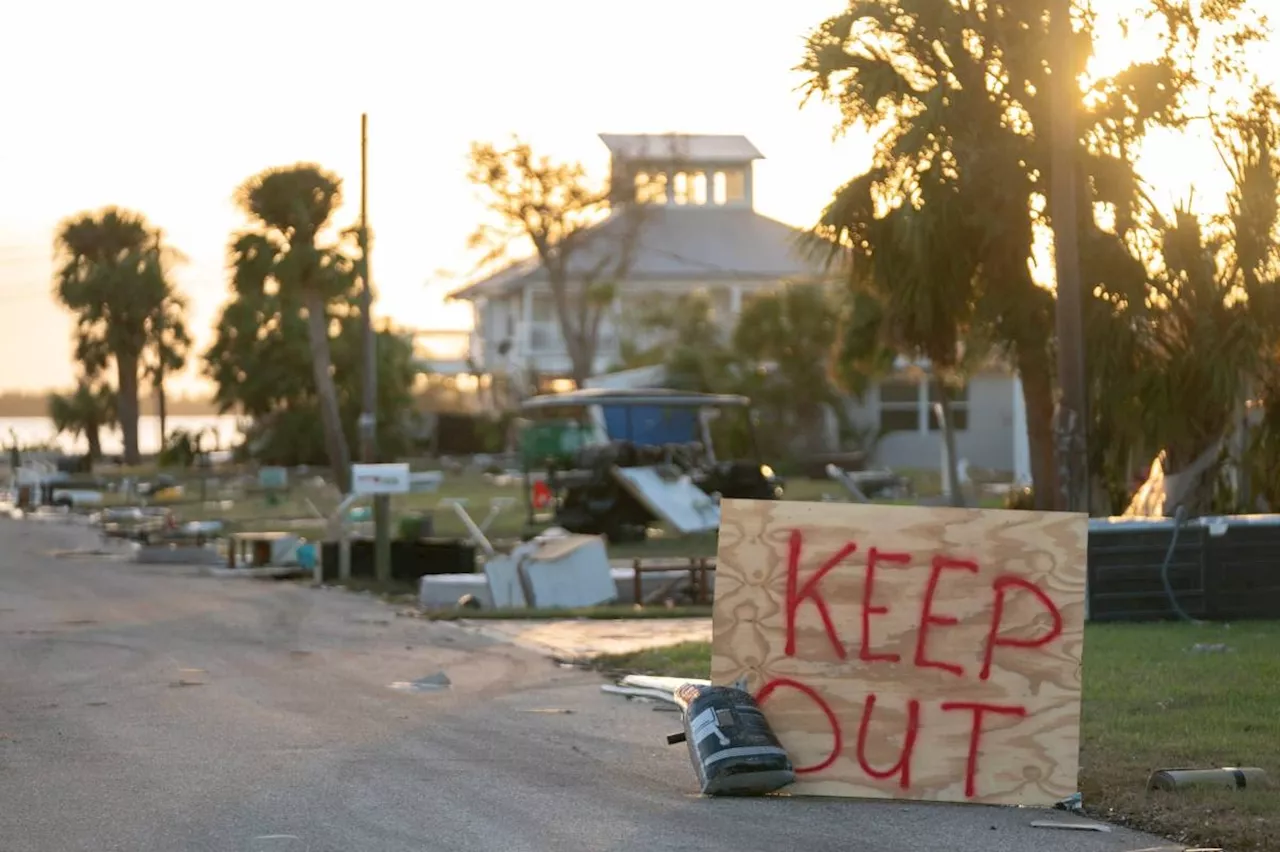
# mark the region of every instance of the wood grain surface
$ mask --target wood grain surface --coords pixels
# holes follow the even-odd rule
[[[744,676],[798,770],[794,794],[1033,805],[1050,805],[1077,791],[1087,532],[1087,517],[1074,514],[763,501],[723,500],[713,624],[712,681],[729,685]],[[874,561],[869,606],[865,605],[869,561]]]

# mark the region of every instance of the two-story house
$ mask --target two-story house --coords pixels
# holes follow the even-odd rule
[[[755,211],[753,201],[753,162],[763,156],[745,137],[718,135],[600,135],[611,155],[611,180],[615,203],[646,205],[638,218],[624,281],[618,282],[614,310],[602,321],[594,371],[603,372],[618,362],[621,337],[634,332],[624,320],[665,294],[677,295],[703,289],[725,321],[731,322],[747,294],[782,282],[822,278],[824,270],[794,250],[799,231]],[[476,321],[470,357],[485,370],[525,376],[532,370],[544,377],[564,376],[570,372],[570,361],[557,320],[547,277],[537,257],[514,264],[451,294],[450,298],[471,301]],[[612,225],[608,219],[596,227],[603,231]]]
[[[627,323],[656,299],[703,290],[727,325],[733,323],[746,297],[785,282],[821,281],[831,277],[818,261],[799,248],[802,232],[754,210],[754,163],[764,156],[746,137],[734,135],[600,135],[610,154],[610,178],[615,204],[644,204],[624,281],[616,282],[615,304],[601,326],[593,372],[604,373],[618,363],[622,338],[636,330]],[[557,320],[546,273],[536,257],[517,262],[449,295],[472,303],[475,317],[469,358],[482,372],[520,378],[536,373],[542,378],[542,389],[555,388],[554,378],[570,375],[570,360]],[[931,467],[937,464],[939,437],[927,386],[919,370],[904,362],[898,374],[876,384],[863,399],[849,403],[854,420],[882,433],[875,452],[878,463],[902,467]],[[973,465],[1004,470],[1022,466],[1014,460],[1018,431],[1025,438],[1025,421],[1020,419],[1020,391],[1009,371],[995,367],[978,375],[955,397],[958,453]],[[616,210],[596,228],[603,232],[616,225]]]

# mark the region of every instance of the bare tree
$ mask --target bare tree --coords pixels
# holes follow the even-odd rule
[[[515,137],[505,149],[490,143],[472,143],[468,178],[481,189],[491,220],[480,225],[470,239],[470,247],[487,249],[480,265],[483,269],[516,256],[530,244],[549,290],[571,367],[571,379],[580,387],[592,374],[600,339],[601,326],[615,301],[618,285],[628,277],[635,256],[642,222],[642,205],[610,193],[610,187],[593,185],[581,163],[560,163],[533,151],[530,145]]]

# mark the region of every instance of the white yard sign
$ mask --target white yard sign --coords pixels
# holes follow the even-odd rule
[[[390,464],[352,464],[352,493],[359,495],[381,495],[410,493],[410,471],[408,463],[394,463]]]

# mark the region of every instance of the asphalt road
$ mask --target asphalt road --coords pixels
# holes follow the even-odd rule
[[[844,852],[1140,850],[1181,848],[1119,829],[1105,834],[1031,828],[1032,819],[1069,817],[1025,810],[798,799],[710,800],[697,797],[685,748],[665,746],[662,735],[678,728],[678,716],[600,693],[595,676],[558,667],[531,652],[451,626],[396,616],[394,609],[368,597],[283,583],[204,578],[193,570],[59,554],[94,542],[86,530],[39,522],[0,520],[0,852],[175,852],[317,852],[655,850],[840,850]],[[443,671],[453,684],[437,693],[410,693],[389,686]]]

